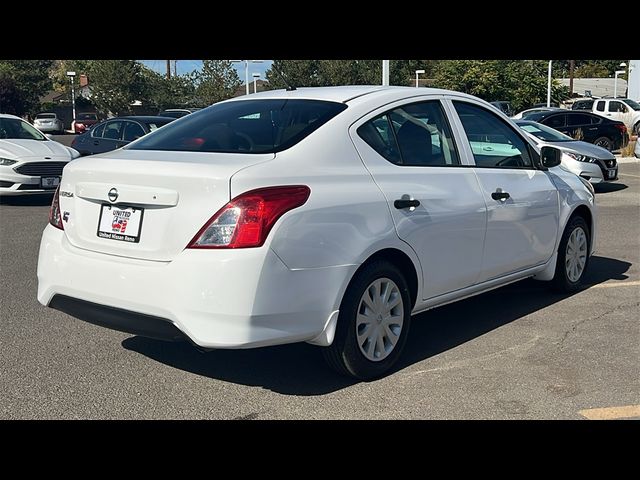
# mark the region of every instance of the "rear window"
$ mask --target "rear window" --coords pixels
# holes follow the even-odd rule
[[[44,114],[40,114],[36,115],[36,119],[54,119],[56,118],[56,114],[52,113],[42,113]]]
[[[97,120],[97,116],[98,115],[94,114],[80,113],[82,114],[78,114],[77,119],[78,120]]]
[[[266,99],[225,102],[217,104],[192,114],[145,137],[128,148],[139,150],[186,151],[241,153],[272,153],[284,150],[293,146],[347,107],[341,103],[313,100]]]

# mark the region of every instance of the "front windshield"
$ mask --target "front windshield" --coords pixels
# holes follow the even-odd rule
[[[574,141],[574,139],[556,130],[544,125],[534,122],[516,122],[520,128],[527,132],[544,141],[551,142],[561,142]]]
[[[0,140],[5,139],[25,139],[32,140],[45,141],[48,139],[35,128],[26,122],[16,118],[0,118]]]
[[[640,110],[640,104],[637,102],[633,100],[628,99],[624,101],[628,106],[632,108],[633,110],[638,111]]]

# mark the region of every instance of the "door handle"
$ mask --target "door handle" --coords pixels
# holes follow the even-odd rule
[[[492,147],[488,146],[484,147],[482,147],[483,150],[488,151],[493,151],[494,149]]]
[[[93,142],[93,145],[97,146],[98,144],[99,146],[99,140],[98,142],[97,140]]]
[[[510,198],[510,194],[508,192],[504,192],[500,189],[497,190],[491,194],[491,197],[495,200],[505,200],[509,198]]]
[[[401,199],[396,199],[394,202],[394,207],[397,209],[402,209],[414,207],[414,208],[419,206],[420,204],[421,203],[417,200]]]

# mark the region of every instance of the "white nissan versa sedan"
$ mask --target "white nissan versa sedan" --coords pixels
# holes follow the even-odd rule
[[[529,277],[550,281],[562,291],[579,289],[595,244],[596,218],[593,190],[589,182],[559,168],[560,151],[552,147],[537,148],[513,122],[486,102],[462,93],[422,88],[354,86],[271,91],[222,102],[184,117],[116,151],[75,160],[66,167],[41,242],[38,267],[38,301],[86,321],[122,331],[163,339],[187,338],[202,348],[247,348],[303,341],[322,346],[329,364],[339,372],[362,379],[376,378],[392,368],[404,346],[413,314]]]

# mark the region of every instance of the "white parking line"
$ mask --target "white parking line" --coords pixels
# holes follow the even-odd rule
[[[587,288],[606,288],[623,287],[636,286],[640,286],[640,281],[620,281],[622,282],[603,283],[590,286]]]
[[[640,178],[640,176],[636,175],[629,174],[625,173],[621,173],[623,174],[620,174],[620,176],[627,176],[636,178]]]

